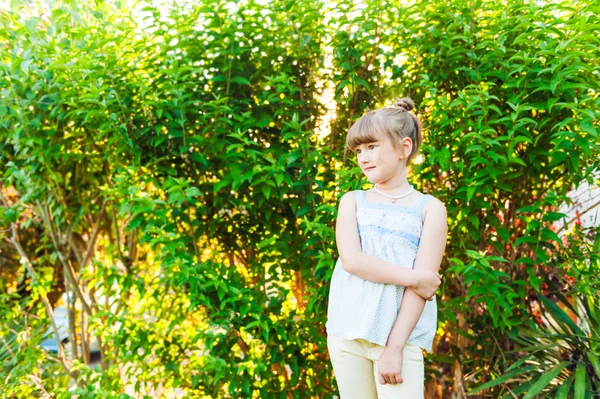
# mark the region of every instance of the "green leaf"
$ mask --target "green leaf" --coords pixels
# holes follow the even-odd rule
[[[244,77],[242,76],[236,76],[232,78],[231,77],[231,82],[240,84],[245,85],[249,85],[250,83],[250,81]]]
[[[596,130],[592,124],[589,120],[583,121],[580,125],[581,130],[588,133],[594,137],[598,137],[598,134]]]
[[[568,326],[571,330],[571,332],[580,335],[585,336],[584,332],[574,323],[569,316],[552,301],[544,296],[540,294],[537,298],[542,302],[544,306],[551,314],[556,320]]]
[[[164,142],[167,137],[166,135],[158,135],[160,136],[156,136],[153,141],[153,145],[155,148],[157,147]]]
[[[567,216],[567,214],[548,211],[544,216],[542,220],[545,221],[554,221],[559,220]]]
[[[196,187],[188,187],[184,192],[185,194],[188,198],[193,197],[198,197],[202,195],[201,191]]]
[[[545,388],[546,388],[551,381],[559,375],[562,370],[570,364],[570,362],[565,361],[560,363],[554,367],[550,370],[543,373],[539,379],[533,384],[523,399],[530,399],[539,393]]]
[[[10,223],[13,223],[17,221],[19,217],[19,212],[13,208],[7,208],[3,213],[3,218]]]
[[[548,240],[557,242],[561,247],[562,245],[562,241],[560,237],[553,231],[547,227],[544,227],[541,233],[541,239],[544,240]]]
[[[277,174],[274,176],[277,186],[278,187],[279,187],[283,181],[284,177],[285,176],[281,174]]]
[[[300,152],[298,150],[287,155],[287,159],[286,166],[288,166],[288,167],[297,160],[304,155]]]
[[[535,366],[527,366],[527,367],[516,369],[504,374],[501,376],[472,389],[469,392],[469,394],[473,393],[499,385],[508,381],[517,376],[528,373],[530,371],[536,370],[538,368]]]
[[[271,188],[269,185],[265,184],[263,184],[261,188],[263,193],[265,197],[265,198],[269,199],[270,197],[271,192]]]
[[[477,186],[473,185],[471,185],[467,187],[467,202],[468,204],[475,193]]]
[[[556,394],[556,398],[554,399],[567,399],[568,397],[574,376],[572,373],[560,386]]]
[[[508,261],[508,260],[500,256],[495,256],[496,255],[492,256],[488,256],[487,259],[489,261],[494,261],[507,263]]]
[[[598,379],[599,378],[600,380],[600,364],[596,355],[592,352],[587,352],[587,357],[589,358],[590,362],[592,365]]]
[[[230,182],[229,178],[224,178],[224,179],[216,183],[213,187],[213,193],[216,193],[222,189],[230,184]]]
[[[575,374],[575,382],[574,399],[585,399],[585,395],[586,377],[587,377],[586,372],[586,368],[584,363],[578,363]]]

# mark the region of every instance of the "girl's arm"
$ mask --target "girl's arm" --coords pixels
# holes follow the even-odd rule
[[[412,288],[424,298],[432,298],[440,283],[440,278],[433,266],[428,270],[414,270],[403,268],[364,253],[362,251],[356,218],[356,200],[354,192],[348,192],[341,197],[336,224],[336,242],[342,265],[344,270],[365,280],[380,283],[399,285]]]
[[[379,360],[379,383],[401,383],[402,352],[410,335],[415,327],[423,311],[425,303],[424,299],[415,293],[413,289],[407,288],[404,293],[399,313],[390,334],[384,351]],[[445,250],[447,234],[447,214],[444,206],[438,199],[431,200],[427,210],[421,239],[415,261],[415,269],[438,271]]]

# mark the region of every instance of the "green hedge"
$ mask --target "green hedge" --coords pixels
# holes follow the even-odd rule
[[[348,126],[362,114],[400,96],[412,96],[426,128],[422,159],[411,172],[410,182],[446,203],[451,228],[444,262],[436,353],[427,357],[427,397],[464,397],[467,390],[500,375],[517,360],[503,355],[516,345],[511,337],[522,328],[536,329],[537,294],[593,294],[597,286],[598,232],[582,229],[557,211],[570,189],[593,178],[599,167],[598,5],[591,1],[568,3],[452,1],[443,3],[418,2],[406,7],[370,1],[359,7],[348,1],[329,3],[303,0],[268,3],[182,2],[157,8],[141,1],[129,9],[120,3],[55,2],[50,8],[25,4],[0,13],[0,94],[0,147],[4,201],[0,208],[3,263],[2,322],[0,358],[8,360],[0,371],[5,397],[41,396],[47,391],[58,397],[126,397],[184,391],[185,397],[280,398],[332,397],[337,392],[326,349],[325,330],[328,285],[335,259],[334,223],[338,199],[347,190],[368,187],[354,159],[343,159],[343,144]],[[47,310],[66,289],[88,304],[79,311],[73,336],[86,341],[99,337],[104,355],[100,367],[89,367],[87,355],[61,361],[40,351],[31,331],[49,323]],[[490,387],[481,397],[500,397],[512,383]],[[107,291],[116,304],[98,303],[94,298]],[[556,223],[568,222],[560,235]]]

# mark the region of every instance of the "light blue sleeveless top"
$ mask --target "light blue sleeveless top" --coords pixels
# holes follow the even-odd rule
[[[398,315],[405,287],[368,281],[347,272],[343,268],[339,257],[330,282],[329,298],[326,328],[328,335],[351,339],[361,338],[373,343],[385,346],[389,335]],[[364,190],[356,190],[355,194],[356,198],[356,214],[362,252],[398,266],[413,269],[422,230],[422,208],[433,196],[427,194],[423,195],[411,206],[405,206],[367,202]],[[418,346],[430,352],[437,327],[437,306],[435,296],[433,301],[426,301],[423,312],[407,342]]]

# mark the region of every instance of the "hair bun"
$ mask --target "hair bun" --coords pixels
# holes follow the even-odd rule
[[[414,108],[414,104],[413,100],[408,97],[404,97],[404,98],[399,99],[394,102],[393,106],[396,107],[404,109],[406,111],[410,111]]]

